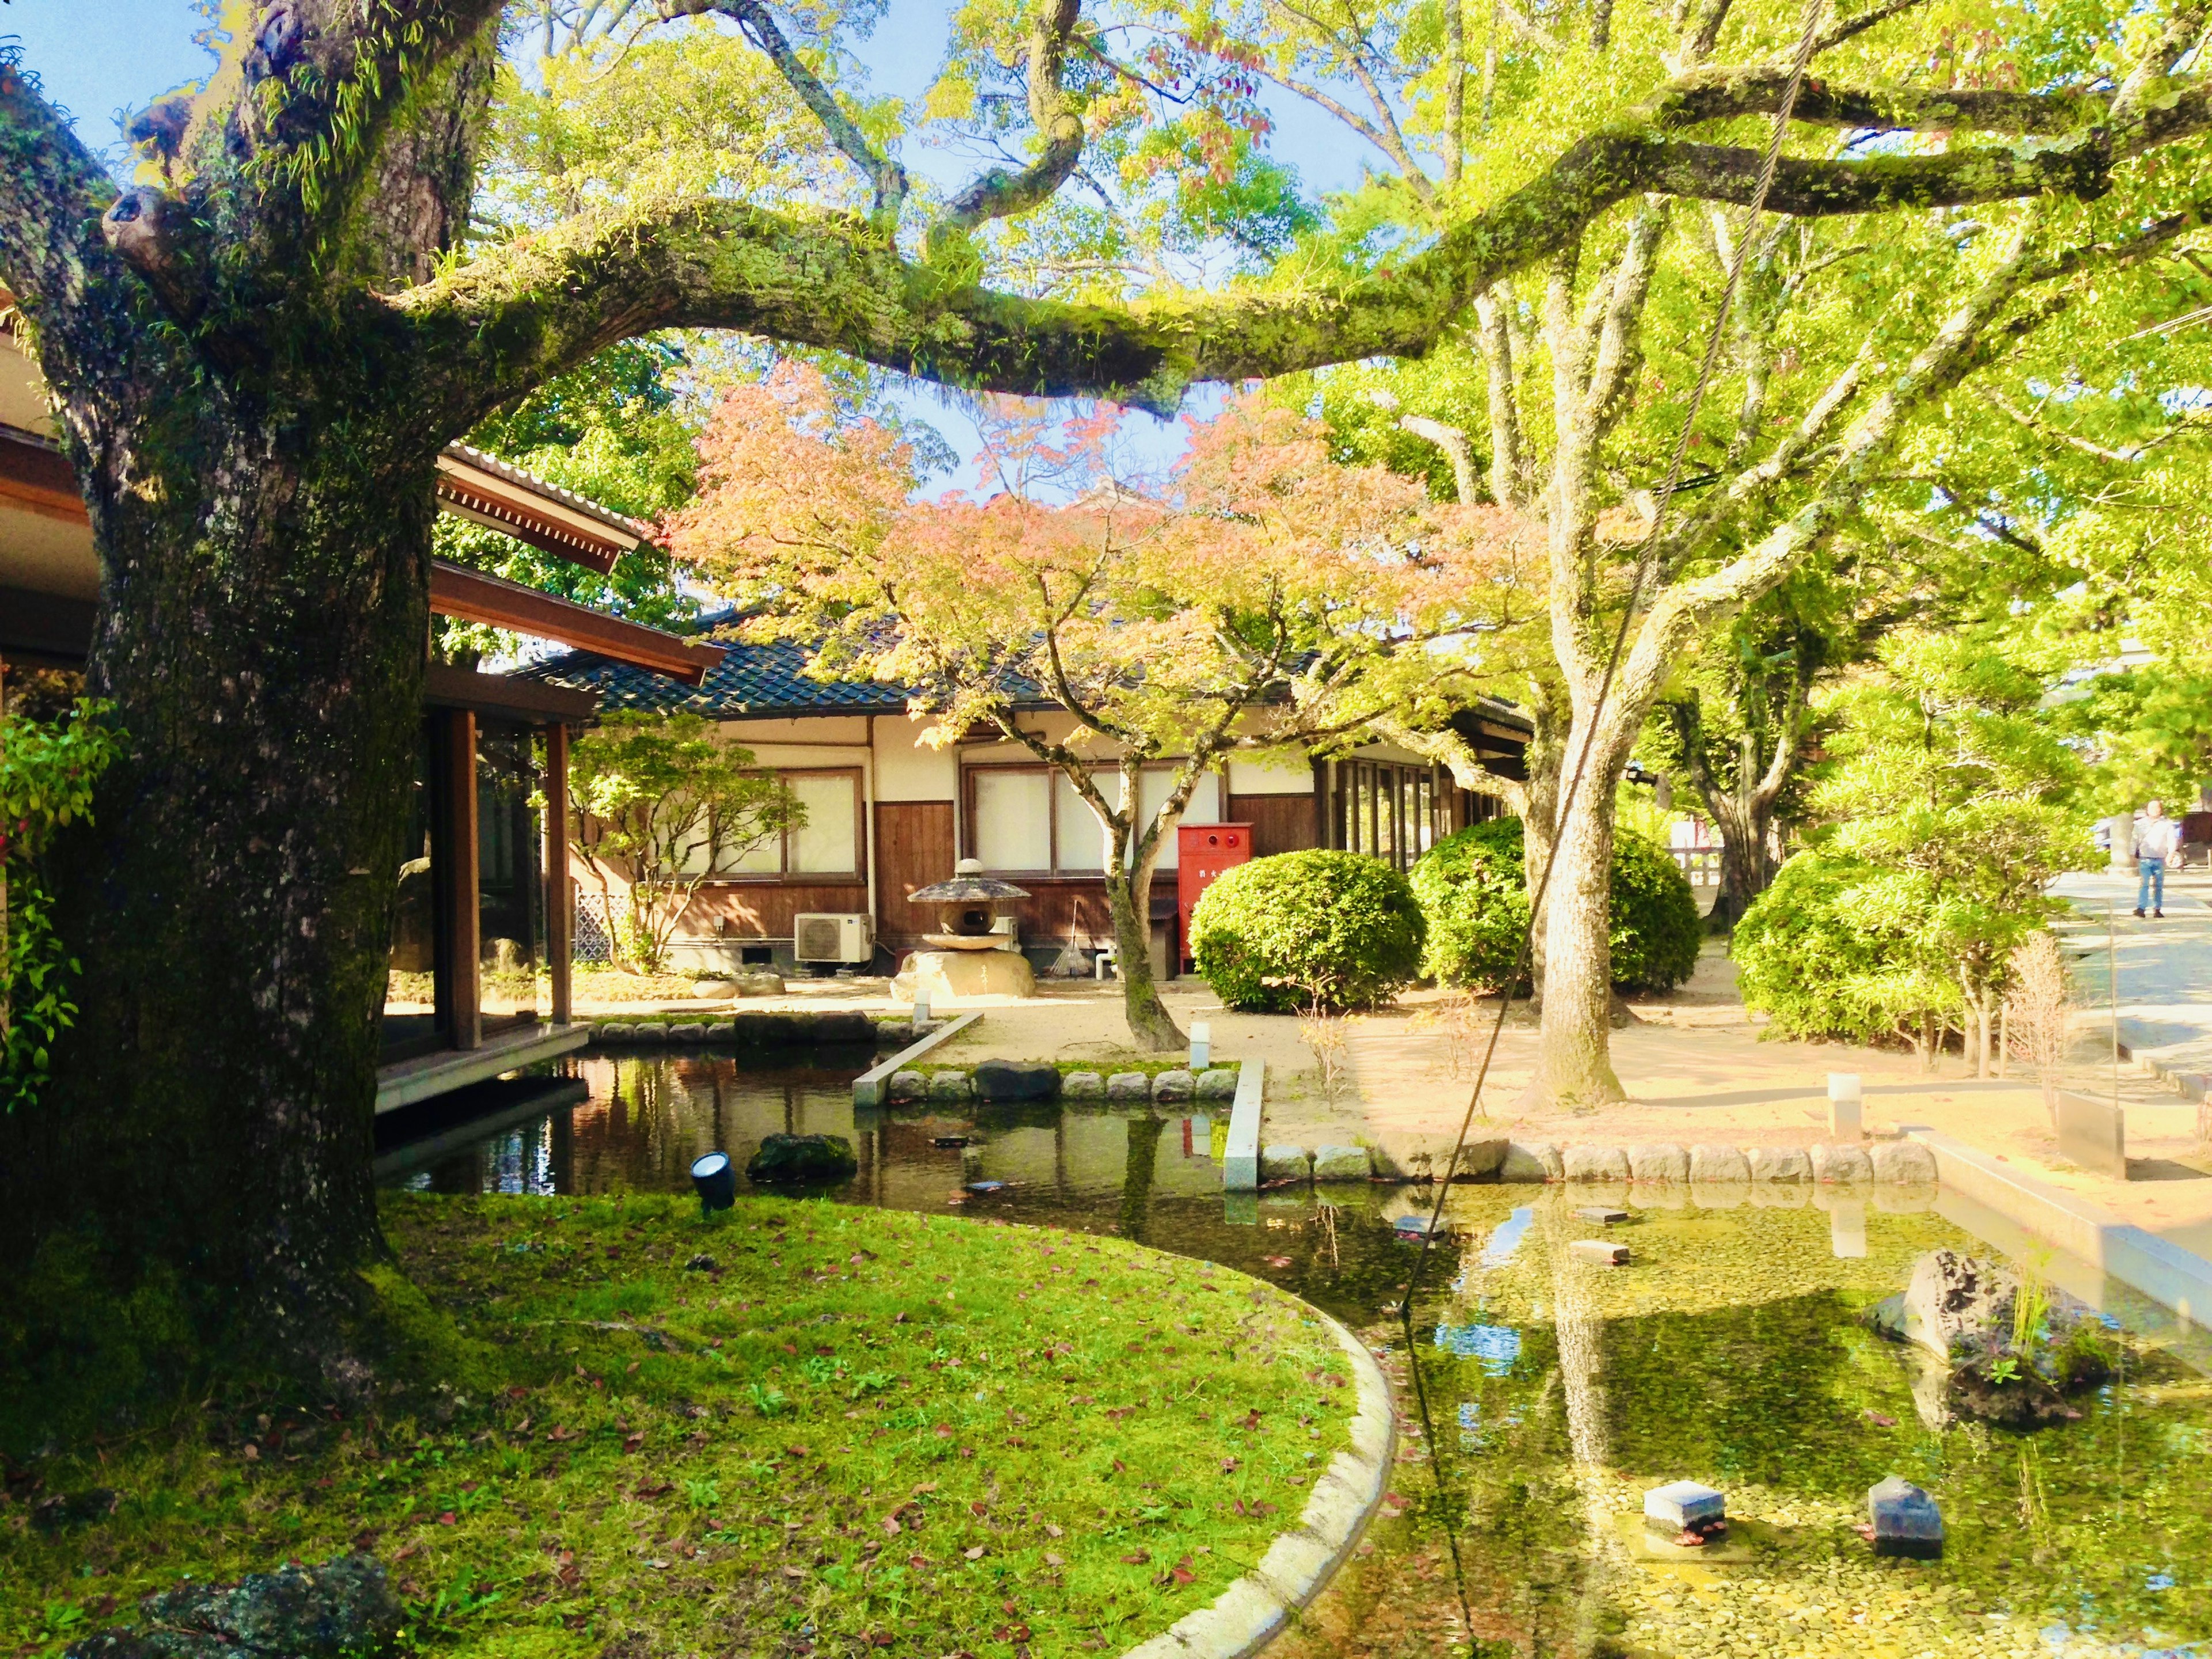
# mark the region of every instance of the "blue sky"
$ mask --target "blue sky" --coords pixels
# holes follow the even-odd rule
[[[204,72],[209,60],[191,39],[204,20],[188,0],[10,0],[0,7],[0,34],[20,40],[24,66],[38,74],[49,97],[70,111],[84,140],[119,164],[126,156],[116,117],[143,107],[161,94]],[[877,91],[912,98],[923,92],[941,61],[951,7],[941,0],[893,0],[872,36],[858,48]],[[1271,148],[1313,186],[1335,189],[1354,183],[1367,159],[1364,146],[1332,121],[1309,113],[1287,98],[1273,105],[1278,123]],[[901,400],[943,433],[956,450],[972,455],[975,434],[964,416],[933,392],[919,392]],[[1137,416],[1128,435],[1161,465],[1182,449],[1178,428]],[[909,164],[934,176],[966,176],[963,161],[915,149],[908,151]],[[973,482],[972,467],[934,486]]]

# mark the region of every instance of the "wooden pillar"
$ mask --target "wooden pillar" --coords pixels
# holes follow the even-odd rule
[[[550,985],[550,1022],[564,1024],[571,1018],[574,901],[569,866],[568,773],[568,733],[566,725],[557,721],[547,728],[544,799],[546,932]]]
[[[443,921],[449,985],[452,1046],[459,1050],[481,1047],[483,1032],[481,992],[479,829],[477,780],[476,718],[472,711],[458,709],[447,711],[444,750],[446,823],[443,850],[447,857],[447,876],[442,886],[447,908]]]

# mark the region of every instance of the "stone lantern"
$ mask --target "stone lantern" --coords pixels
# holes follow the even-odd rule
[[[909,903],[938,906],[939,931],[922,935],[926,948],[908,954],[890,984],[895,999],[911,1003],[919,994],[926,994],[933,1009],[969,999],[989,996],[1027,997],[1035,994],[1035,977],[1026,957],[997,928],[1002,902],[1030,896],[1026,890],[982,874],[979,860],[961,860],[951,879],[917,889],[908,896]]]
[[[939,908],[939,931],[924,936],[926,944],[940,950],[977,951],[997,948],[1006,942],[997,930],[1000,901],[1029,897],[1028,890],[983,875],[979,860],[967,859],[958,861],[954,878],[918,889],[908,896],[910,903],[935,903]]]

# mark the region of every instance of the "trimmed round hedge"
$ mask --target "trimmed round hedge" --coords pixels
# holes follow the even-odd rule
[[[1523,831],[1518,817],[1481,823],[1444,839],[1414,864],[1409,878],[1428,927],[1423,974],[1446,984],[1497,989],[1510,971],[1529,915],[1523,872]],[[1664,991],[1688,978],[1695,969],[1704,927],[1690,885],[1669,853],[1639,834],[1617,830],[1611,867],[1610,933],[1613,982],[1624,988]]]
[[[1206,890],[1192,913],[1191,951],[1198,971],[1227,1006],[1248,1011],[1290,1012],[1319,1000],[1334,1009],[1371,1006],[1419,975],[1425,931],[1422,911],[1405,876],[1371,856],[1343,851],[1309,850],[1258,859],[1228,871]]]
[[[1955,1000],[1955,988],[1942,980],[1929,984],[1915,970],[1910,930],[1930,903],[1924,875],[1917,872],[1885,872],[1856,860],[1807,849],[1784,862],[1772,884],[1749,905],[1732,932],[1730,951],[1747,1008],[1769,1015],[1772,1035],[1791,1038],[1832,1038],[1864,1044],[1895,1035],[1899,1012]]]

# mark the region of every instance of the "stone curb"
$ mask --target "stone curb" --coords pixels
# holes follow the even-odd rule
[[[854,1106],[866,1107],[882,1105],[890,1079],[894,1073],[970,1028],[983,1018],[982,1011],[974,1011],[938,1025],[937,1029],[860,1074],[852,1085]]]
[[[1695,1146],[1661,1143],[1632,1146],[1577,1145],[1563,1147],[1550,1143],[1510,1144],[1499,1174],[1504,1184],[1571,1183],[1667,1187],[1699,1180],[1698,1168],[1717,1163],[1723,1153],[1742,1162],[1751,1186],[1799,1183],[1844,1186],[1929,1182],[1937,1178],[1936,1159],[1912,1138],[1863,1144],[1822,1145],[1808,1149]]]
[[[1355,1547],[1388,1487],[1396,1451],[1395,1411],[1389,1382],[1364,1345],[1340,1322],[1315,1308],[1314,1315],[1337,1340],[1352,1363],[1358,1396],[1350,1448],[1337,1454],[1316,1483],[1297,1527],[1276,1538],[1255,1568],[1235,1581],[1215,1601],[1187,1615],[1169,1630],[1127,1651],[1122,1659],[1243,1659],[1259,1651],[1324,1589]]]

